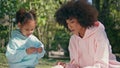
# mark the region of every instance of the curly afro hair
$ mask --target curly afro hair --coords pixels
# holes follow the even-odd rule
[[[88,3],[84,1],[70,1],[64,4],[56,11],[55,16],[55,20],[60,24],[65,26],[66,27],[67,27],[66,20],[72,18],[76,18],[81,26],[85,27],[86,28],[90,28],[88,27],[94,26],[94,22],[97,21],[98,13],[98,12],[95,7]]]

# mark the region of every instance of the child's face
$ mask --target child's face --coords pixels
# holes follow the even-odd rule
[[[67,19],[66,22],[69,30],[74,34],[78,35],[78,34],[82,28],[82,27],[79,23],[77,19],[73,18],[69,19]]]
[[[19,22],[18,28],[19,27],[22,34],[27,37],[31,35],[34,31],[36,24],[34,20],[29,20],[23,25],[22,26]]]

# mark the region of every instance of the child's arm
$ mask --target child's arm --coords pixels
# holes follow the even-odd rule
[[[24,48],[20,49],[17,49],[17,46],[15,42],[11,41],[10,40],[7,46],[7,49],[6,56],[8,60],[8,62],[14,63],[19,62],[24,58],[24,56],[28,55],[27,54],[25,49]]]
[[[41,41],[39,41],[36,37],[36,45],[38,45],[37,48],[38,55],[38,59],[39,59],[43,57],[45,53],[44,46]]]
[[[38,59],[42,58],[44,56],[45,52],[43,44],[41,42],[41,47],[39,47],[37,48],[38,54]]]

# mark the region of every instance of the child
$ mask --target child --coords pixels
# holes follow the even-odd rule
[[[57,64],[63,66],[65,68],[120,68],[120,62],[117,62],[115,57],[112,53],[110,46],[109,41],[106,34],[105,29],[102,23],[97,20],[98,13],[96,9],[91,5],[86,2],[84,2],[80,0],[81,1],[72,1],[68,2],[60,7],[56,12],[55,15],[56,20],[59,24],[63,25],[70,30],[73,34],[70,39],[69,46],[70,59],[70,63],[66,63],[68,64],[62,62],[58,62]]]
[[[16,22],[19,28],[20,29],[17,29],[11,32],[11,37],[7,46],[7,49],[6,56],[8,60],[8,62],[10,66],[10,68],[35,68],[35,65],[37,65],[39,60],[39,59],[43,57],[45,53],[44,46],[32,33],[33,33],[36,25],[36,16],[34,12],[30,11],[31,12],[27,12],[23,9],[20,9],[16,14]]]

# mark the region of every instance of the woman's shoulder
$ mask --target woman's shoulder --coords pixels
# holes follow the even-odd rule
[[[87,30],[89,34],[90,33],[93,34],[93,33],[97,33],[105,30],[105,28],[103,24],[99,21],[96,21],[94,25],[94,27],[92,27]]]
[[[104,32],[105,32],[105,26],[103,25],[104,24],[99,21],[98,22],[99,24],[96,28],[95,26],[96,30],[96,33],[99,34],[100,32],[100,34]]]

